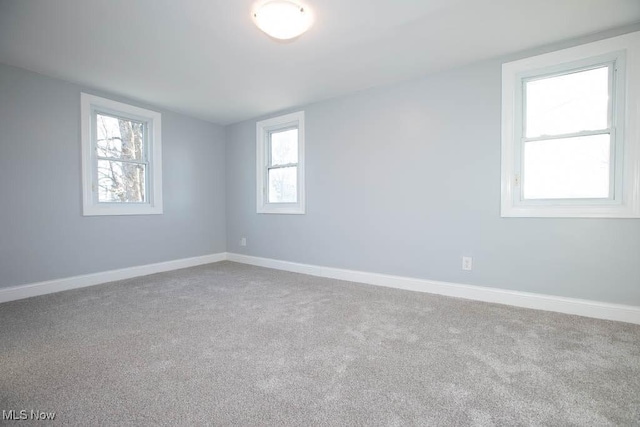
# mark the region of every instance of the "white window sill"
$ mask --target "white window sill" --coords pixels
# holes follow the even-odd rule
[[[257,213],[262,214],[284,214],[301,215],[305,214],[305,207],[297,205],[293,206],[288,206],[286,205],[280,206],[273,204],[269,204],[271,205],[266,205],[262,206],[257,209]]]
[[[502,206],[501,217],[531,217],[554,218],[640,218],[640,210],[638,207],[634,208],[630,206],[588,206],[573,205],[569,206]]]
[[[84,206],[83,211],[83,216],[95,216],[128,215],[158,215],[163,214],[163,209],[161,206],[139,205],[134,205],[128,206],[103,204],[105,205],[94,205]]]

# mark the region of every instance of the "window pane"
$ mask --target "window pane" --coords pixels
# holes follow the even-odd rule
[[[297,203],[297,167],[287,167],[283,168],[271,169],[268,171],[269,189],[268,195],[269,203]]]
[[[540,141],[525,142],[524,155],[524,199],[563,199],[586,198],[608,198],[610,194],[610,134]]]
[[[289,129],[289,130],[271,133],[271,165],[280,165],[298,163],[298,129]]]
[[[97,139],[96,148],[98,156],[126,160],[142,160],[144,151],[143,141],[144,123],[110,116],[102,113],[96,113],[96,133]]]
[[[140,202],[145,202],[145,194],[146,166],[143,164],[129,163],[116,161],[98,160],[98,202],[119,202],[123,203]]]
[[[526,99],[526,137],[530,138],[545,135],[557,135],[592,130],[599,130],[608,128],[609,67],[600,68],[532,81],[525,83]]]

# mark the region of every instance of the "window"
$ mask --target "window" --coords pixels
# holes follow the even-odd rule
[[[87,94],[81,93],[82,156],[83,180],[83,212],[85,216],[98,215],[162,214],[161,149],[161,114],[155,112]]]
[[[502,217],[640,217],[640,148],[638,120],[638,99],[640,79],[640,33],[634,33],[560,51],[503,64],[502,138]]]
[[[305,214],[304,167],[304,112],[298,112],[262,121],[257,123],[257,213]]]

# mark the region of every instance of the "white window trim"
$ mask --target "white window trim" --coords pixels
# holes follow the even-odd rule
[[[501,217],[563,217],[586,218],[640,218],[640,31],[625,35],[503,64],[502,69],[502,132]],[[619,144],[623,154],[622,159],[615,159],[617,179],[616,185],[621,186],[614,202],[605,203],[601,200],[588,201],[520,201],[520,187],[516,182],[521,161],[518,157],[522,126],[516,108],[522,100],[522,80],[529,76],[561,70],[610,61],[619,57],[616,87],[616,109],[623,109],[623,114],[617,114],[616,132],[612,137],[612,143]]]
[[[81,142],[82,158],[83,216],[118,215],[140,215],[163,214],[162,185],[161,117],[160,113],[88,94],[81,92]],[[145,122],[147,127],[149,145],[148,164],[147,203],[98,203],[97,190],[95,183],[95,172],[97,165],[96,152],[93,141],[92,116],[94,111],[117,114],[126,117]]]
[[[256,185],[257,201],[257,213],[272,214],[305,214],[305,135],[304,112],[301,111],[257,122],[256,127],[256,173],[257,181]],[[267,149],[269,133],[276,130],[294,126],[298,128],[298,189],[298,203],[268,203],[268,180],[267,175],[268,153]]]

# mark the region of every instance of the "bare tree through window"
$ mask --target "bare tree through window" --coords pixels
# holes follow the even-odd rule
[[[146,176],[146,159],[144,142],[145,125],[141,122],[112,116],[98,112],[96,116],[96,123],[97,141],[96,146],[98,162],[98,202],[145,202]]]

